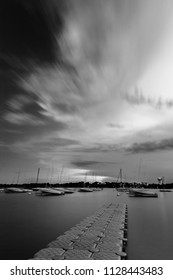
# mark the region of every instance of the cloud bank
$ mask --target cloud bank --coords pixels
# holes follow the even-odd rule
[[[170,139],[164,139],[160,141],[152,141],[137,143],[135,143],[129,147],[125,149],[127,152],[136,153],[147,153],[159,151],[172,150],[173,148],[173,138],[168,138]]]

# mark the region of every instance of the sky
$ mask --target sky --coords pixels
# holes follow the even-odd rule
[[[130,181],[156,183],[158,177],[164,176],[166,183],[173,182],[172,168],[173,164],[173,31],[173,0],[36,0],[0,0],[0,7],[0,183],[27,183],[36,182],[38,168],[40,168],[39,182],[102,181],[117,181],[122,168],[123,180]]]

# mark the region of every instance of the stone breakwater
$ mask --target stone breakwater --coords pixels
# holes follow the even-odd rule
[[[42,249],[34,255],[33,259],[38,260],[97,260],[119,260],[127,258],[127,224],[128,220],[127,205],[118,203],[111,203],[104,206],[92,215],[86,218],[60,236],[55,240],[49,243],[46,248]]]

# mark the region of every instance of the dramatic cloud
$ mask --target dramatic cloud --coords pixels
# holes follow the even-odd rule
[[[131,146],[127,148],[126,149],[127,152],[136,153],[144,153],[160,151],[168,150],[172,150],[173,148],[173,138],[169,138],[171,139],[163,139],[162,141],[156,142],[155,141],[151,142],[135,143]]]
[[[121,89],[132,84],[144,69],[144,66],[155,48],[164,28],[164,23],[169,12],[168,7],[163,5],[161,0],[143,1],[111,0],[107,1],[99,0],[92,1],[72,0],[64,14],[61,14],[63,24],[61,26],[61,33],[54,31],[54,35],[57,41],[57,47],[61,52],[61,63],[58,59],[54,61],[56,66],[50,67],[35,67],[33,73],[24,77],[21,81],[20,85],[26,90],[34,93],[38,95],[48,115],[55,119],[65,118],[76,121],[76,115],[86,121],[86,110],[91,110],[91,119],[95,110],[103,110],[103,104],[110,100],[119,103],[115,98],[119,95]],[[157,4],[157,14],[153,12]],[[59,58],[59,50],[56,57]],[[55,10],[59,8],[55,5]],[[68,116],[72,114],[72,119]]]

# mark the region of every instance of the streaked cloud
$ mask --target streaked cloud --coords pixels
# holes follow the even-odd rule
[[[14,97],[16,98],[13,98],[7,101],[9,108],[12,110],[20,111],[24,109],[27,105],[32,103],[33,102],[32,97],[22,94],[24,95],[19,95]]]
[[[154,99],[152,96],[152,94],[144,94],[142,90],[141,90],[136,87],[133,91],[131,89],[131,92],[127,92],[123,94],[123,99],[124,97],[125,101],[132,105],[147,105],[159,110],[159,109],[163,109],[165,107],[169,109],[172,109],[173,105],[173,99],[171,100],[168,99],[168,100],[162,98],[164,97],[160,96],[160,98]]]
[[[4,120],[5,120],[13,124],[19,125],[23,125],[27,124],[34,125],[38,126],[43,124],[43,122],[32,115],[25,113],[14,113],[11,112],[7,113],[3,116]]]
[[[88,166],[100,164],[102,162],[92,161],[75,161],[73,162],[72,163],[72,164],[78,167],[87,167]]]
[[[93,161],[95,160],[91,161],[85,161],[80,160],[72,162],[72,164],[78,167],[89,167],[94,165],[95,166],[100,165],[104,166],[105,165],[120,165],[123,163],[121,162],[115,162],[111,161],[113,162],[99,161]]]
[[[40,105],[46,110],[45,114],[57,120],[64,118],[68,121],[75,121],[79,119],[86,121],[86,113],[90,112],[87,117],[90,121],[98,111],[103,110],[104,104],[112,101],[122,106],[117,97],[121,89],[130,85],[137,77],[142,69],[139,70],[139,62],[142,66],[151,53],[153,48],[160,37],[160,33],[162,29],[158,21],[159,12],[163,17],[167,16],[168,10],[161,5],[161,1],[159,0],[158,11],[158,15],[151,13],[152,9],[156,4],[155,0],[145,2],[133,0],[129,2],[125,0],[121,1],[87,1],[71,1],[71,6],[66,15],[61,36],[55,33],[58,45],[61,50],[61,65],[58,59],[53,67],[33,67],[32,73],[22,78],[20,85],[29,92],[33,92],[40,97]],[[155,41],[151,40],[153,37],[154,30]],[[105,118],[106,113],[105,111],[102,118]],[[138,24],[138,29],[135,28]],[[150,29],[147,28],[150,24]]]
[[[161,151],[168,150],[172,150],[173,148],[173,138],[169,138],[171,139],[164,139],[160,141],[152,141],[137,143],[135,143],[129,147],[125,149],[127,152],[136,153],[145,153]]]

